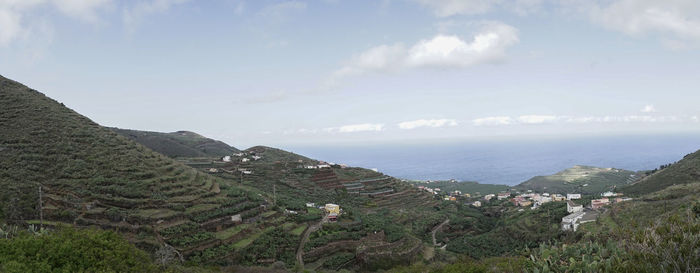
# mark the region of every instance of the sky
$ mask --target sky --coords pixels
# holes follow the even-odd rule
[[[569,136],[700,132],[700,0],[415,0],[367,1],[320,0],[316,1],[228,0],[197,1],[177,0],[118,1],[114,0],[0,0],[0,74],[36,89],[104,126],[166,132],[190,130],[241,148],[259,145],[277,146],[507,137]]]

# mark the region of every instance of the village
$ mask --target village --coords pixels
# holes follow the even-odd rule
[[[494,200],[500,201],[507,200],[514,206],[519,207],[517,211],[521,212],[528,208],[531,210],[536,210],[545,203],[554,202],[566,202],[566,206],[568,214],[561,219],[561,231],[576,231],[581,224],[595,221],[601,213],[611,204],[628,201],[633,199],[624,197],[622,193],[617,193],[609,191],[600,194],[600,198],[595,199],[591,199],[592,196],[583,196],[579,193],[555,194],[545,193],[539,193],[528,190],[524,193],[517,191],[505,191],[494,194],[488,194],[481,196],[478,192],[473,195],[469,193],[463,193],[458,190],[448,192],[444,192],[439,188],[432,188],[424,186],[418,186],[418,189],[425,191],[441,198],[446,201],[451,201],[455,202],[459,201],[466,202],[472,206],[478,208],[483,206]],[[590,202],[583,202],[581,201],[589,198]]]

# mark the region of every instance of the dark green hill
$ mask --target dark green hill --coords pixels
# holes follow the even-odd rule
[[[679,185],[700,182],[700,151],[695,152],[687,155],[679,161],[659,170],[639,181],[622,189],[624,193],[637,195],[649,193],[661,190],[672,185]]]
[[[246,150],[242,158],[228,162],[210,158],[197,165],[197,170],[97,124],[38,92],[11,80],[0,78],[0,212],[0,222],[20,225],[38,224],[43,214],[44,226],[92,226],[120,231],[130,242],[153,253],[172,252],[171,246],[192,264],[255,265],[265,266],[280,261],[290,269],[301,256],[314,269],[336,269],[340,267],[358,270],[369,268],[388,268],[393,264],[415,259],[421,253],[426,232],[444,218],[424,220],[437,202],[434,198],[396,179],[366,169],[333,167],[318,168],[318,161],[273,148],[256,147]],[[322,213],[318,208],[306,208],[305,202],[340,204],[343,212],[338,223],[321,225]],[[299,244],[305,236],[310,238],[307,245]],[[304,232],[311,225],[319,230]]]
[[[156,250],[166,243],[173,246],[187,258],[202,251],[217,246],[231,247],[242,240],[261,234],[265,229],[281,225],[284,221],[273,224],[267,223],[260,215],[266,211],[264,197],[253,189],[243,190],[229,182],[203,173],[147,148],[95,123],[38,92],[8,79],[0,78],[0,194],[0,222],[19,224],[38,223],[43,212],[44,224],[57,225],[63,223],[79,226],[94,226],[121,231],[130,241],[147,250]],[[235,249],[244,249],[251,242],[241,242]],[[42,186],[42,210],[39,205],[39,186]],[[232,221],[232,215],[240,215],[241,221]],[[235,229],[242,237],[233,237]]]
[[[610,168],[602,168],[578,165],[573,167],[549,176],[536,176],[514,187],[520,190],[531,190],[541,192],[562,193],[578,193],[591,194],[604,192],[630,183],[636,180],[639,174],[635,172],[620,169]]]
[[[114,131],[147,147],[155,151],[171,157],[220,157],[240,152],[239,150],[220,141],[207,138],[195,133],[187,131],[182,131],[167,133],[134,130],[114,128],[109,128]]]
[[[269,162],[276,162],[274,161],[290,163],[296,162],[309,163],[315,164],[319,162],[301,155],[279,149],[265,146],[255,146],[245,150],[246,153],[255,154],[262,157],[262,160]]]

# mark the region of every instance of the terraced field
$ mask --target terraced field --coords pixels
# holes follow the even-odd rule
[[[119,231],[141,248],[154,251],[168,243],[187,258],[207,250],[234,244],[237,249],[243,249],[255,239],[255,234],[284,224],[286,219],[267,219],[263,216],[271,207],[259,191],[238,187],[231,182],[203,173],[149,149],[95,123],[38,92],[6,79],[0,77],[0,149],[0,220],[19,224],[40,222],[42,217],[46,224],[59,225],[63,223],[80,226],[95,226]]]

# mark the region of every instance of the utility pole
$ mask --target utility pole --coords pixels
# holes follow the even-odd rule
[[[273,206],[276,206],[276,183],[275,185],[273,181]]]
[[[43,229],[43,212],[42,195],[42,187],[40,183],[39,185],[39,201],[38,201],[40,213],[40,229]]]

